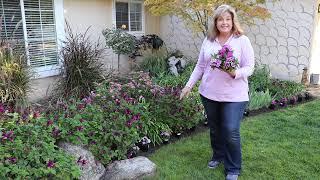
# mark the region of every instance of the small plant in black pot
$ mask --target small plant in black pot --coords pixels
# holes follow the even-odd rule
[[[305,94],[305,100],[310,100],[311,98],[311,96],[309,92],[305,92],[304,96]]]
[[[300,94],[298,94],[297,98],[297,102],[302,102],[303,98],[304,97]]]
[[[276,107],[278,103],[278,101],[276,100],[272,100],[271,104],[269,105],[269,109],[270,109],[274,110]]]
[[[279,106],[284,107],[287,105],[287,100],[288,102],[287,98],[282,98],[279,103]]]
[[[127,157],[128,159],[136,157],[138,152],[140,149],[138,146],[134,146],[128,150],[127,153]]]
[[[243,115],[245,116],[249,116],[250,113],[248,109],[245,109]]]
[[[144,136],[137,144],[137,145],[140,149],[141,151],[146,152],[149,150],[149,145],[151,142],[151,141],[148,137]]]
[[[160,134],[162,139],[164,143],[168,143],[170,139],[171,134],[169,132],[165,131]]]
[[[176,134],[175,132],[175,136],[178,138],[180,138],[182,134],[181,132],[177,132]]]
[[[293,105],[296,104],[297,100],[297,97],[296,96],[292,96],[289,100],[289,104]]]

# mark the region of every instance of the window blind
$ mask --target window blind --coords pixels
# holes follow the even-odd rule
[[[24,0],[24,6],[27,36],[29,57],[30,65],[33,67],[40,67],[54,65],[58,64],[56,31],[55,30],[54,7],[53,0]]]

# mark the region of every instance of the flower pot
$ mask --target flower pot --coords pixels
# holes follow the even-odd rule
[[[310,100],[311,98],[311,96],[309,92],[305,92],[305,100]]]
[[[300,94],[298,94],[297,98],[297,102],[302,102],[303,98],[304,97]]]
[[[177,132],[179,133],[175,133],[175,136],[178,138],[180,138],[182,134],[181,132]]]
[[[169,139],[167,139],[163,140],[164,145],[165,144],[168,144],[169,143]]]
[[[142,152],[148,152],[149,148],[149,144],[145,144],[139,143],[138,146]]]
[[[195,127],[191,127],[189,130],[193,132],[194,130],[195,132],[196,127],[194,126]]]
[[[243,114],[243,115],[247,117],[247,115],[248,117],[250,113],[249,110],[245,110]]]
[[[208,121],[206,120],[202,123],[206,126],[208,125]]]
[[[276,105],[274,104],[270,104],[269,106],[269,110],[270,109],[274,110],[276,107]]]

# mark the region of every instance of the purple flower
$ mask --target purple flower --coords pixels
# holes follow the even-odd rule
[[[125,113],[126,115],[130,115],[131,113],[132,112],[128,109],[125,109]]]
[[[278,103],[277,100],[272,100],[271,104],[274,105],[276,105]]]
[[[78,131],[83,131],[84,127],[82,126],[77,126],[76,129]]]
[[[92,98],[90,97],[85,97],[87,98],[83,98],[82,101],[86,104],[91,104],[92,102]]]
[[[11,130],[7,132],[2,134],[2,140],[8,140],[12,142],[14,139],[13,134],[14,136],[14,132]]]
[[[116,98],[115,101],[116,105],[120,105],[120,99]]]
[[[0,113],[4,113],[5,112],[5,108],[3,104],[0,103]]]
[[[9,162],[13,164],[15,164],[17,162],[17,158],[13,157],[9,157],[11,158],[8,158]]]
[[[138,121],[140,118],[140,113],[137,114],[132,116],[131,120],[133,121],[131,122]]]
[[[58,137],[60,134],[60,130],[56,127],[54,127],[52,131],[52,135],[55,137]]]
[[[82,156],[80,156],[77,161],[77,163],[83,166],[87,164],[89,162],[87,160],[83,159],[82,160]]]
[[[50,160],[47,162],[47,167],[50,168],[54,168],[55,166],[55,165],[54,161]]]
[[[53,121],[52,120],[48,120],[47,122],[47,126],[49,126],[53,124]]]

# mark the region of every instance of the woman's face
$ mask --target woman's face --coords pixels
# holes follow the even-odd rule
[[[220,33],[230,33],[232,29],[233,23],[231,14],[228,12],[224,12],[222,15],[217,18],[217,22],[216,24],[217,28]]]

